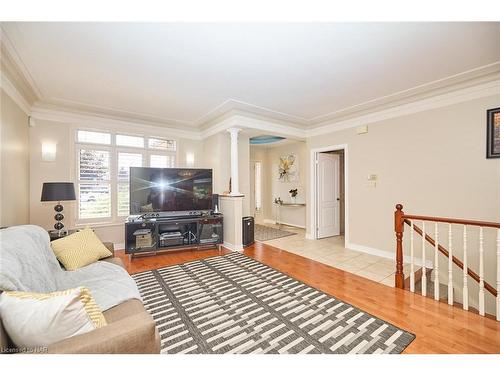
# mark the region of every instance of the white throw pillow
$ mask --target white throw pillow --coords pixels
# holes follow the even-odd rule
[[[19,348],[35,348],[46,347],[51,344],[73,336],[85,333],[106,325],[105,318],[87,288],[80,287],[53,293],[9,292],[3,292],[0,296],[0,316],[4,327],[14,344]]]

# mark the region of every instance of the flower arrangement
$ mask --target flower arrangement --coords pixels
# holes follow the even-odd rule
[[[290,192],[289,193],[292,198],[295,198],[298,194],[298,189],[292,189],[288,191]]]

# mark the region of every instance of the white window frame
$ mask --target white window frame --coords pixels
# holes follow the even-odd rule
[[[83,127],[77,127],[74,131],[74,166],[75,170],[74,177],[74,182],[76,186],[77,194],[75,217],[75,222],[76,226],[95,224],[114,224],[123,223],[125,219],[128,215],[122,216],[118,216],[118,153],[127,153],[142,154],[142,166],[147,168],[150,164],[150,155],[164,155],[174,157],[174,167],[178,167],[179,155],[179,142],[177,138],[161,136],[154,134],[147,135],[116,130],[107,130]],[[80,205],[79,196],[81,183],[92,183],[92,180],[79,180],[79,170],[80,150],[83,149],[109,151],[110,155],[110,180],[103,182],[110,184],[111,206],[111,217],[82,219],[79,217],[80,209]],[[78,131],[92,131],[111,134],[111,144],[109,145],[78,141]],[[136,147],[116,146],[116,135],[126,135],[144,137],[144,148]],[[149,138],[174,140],[176,143],[176,151],[156,149],[149,149]]]

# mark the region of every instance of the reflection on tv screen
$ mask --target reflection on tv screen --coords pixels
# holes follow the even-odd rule
[[[156,168],[148,168],[130,167],[130,214],[138,214],[152,212],[205,210],[211,209],[212,203],[212,169],[206,169]]]

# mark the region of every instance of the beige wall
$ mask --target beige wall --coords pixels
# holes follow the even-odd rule
[[[29,146],[28,117],[14,101],[1,89],[1,96],[0,106],[1,118],[0,141],[1,148],[0,157],[0,226],[9,226],[29,223],[29,185],[30,181],[29,170]]]
[[[406,213],[494,221],[500,221],[500,159],[485,159],[486,125],[486,110],[500,106],[500,95],[484,98],[392,119],[369,125],[368,134],[357,135],[354,128],[310,138],[308,142],[309,149],[320,148],[333,145],[348,144],[348,151],[346,168],[348,175],[348,221],[346,230],[350,243],[393,253],[395,248],[393,214],[396,203],[403,203]],[[495,282],[495,264],[494,231],[485,231],[485,276],[488,281]],[[477,231],[469,230],[469,265],[478,271],[478,244]],[[461,227],[454,231],[455,253],[462,258]],[[371,174],[378,175],[377,187],[369,187],[366,177]],[[440,225],[441,238],[447,238],[447,228]],[[308,211],[308,232],[312,233],[310,216]],[[405,233],[405,241],[408,241],[408,229]],[[428,259],[433,249],[428,249]],[[446,270],[445,262],[440,270]]]
[[[30,128],[29,136],[31,153],[30,158],[30,174],[31,180],[29,197],[31,206],[30,217],[30,222],[41,226],[47,229],[51,229],[54,222],[53,217],[53,203],[40,203],[40,195],[43,182],[55,181],[73,181],[74,167],[73,145],[74,133],[78,125],[52,121],[36,120],[36,127]],[[181,138],[178,142],[177,164],[181,167],[187,166],[186,155],[191,152],[194,156],[194,167],[202,166],[203,159],[203,145],[201,141]],[[114,223],[95,226],[96,231],[102,240],[122,244],[124,240],[124,223]],[[41,147],[43,142],[49,142],[56,143],[57,147],[56,161],[46,162],[42,161]],[[72,202],[64,202],[65,227],[71,228],[75,227],[76,211],[76,204]],[[158,128],[153,134],[160,136],[168,136],[168,132]],[[146,132],[137,127],[134,132]],[[105,126],[100,129],[106,130]]]
[[[256,161],[262,161],[262,173],[263,177],[262,196],[263,209],[262,214],[258,219],[275,221],[276,217],[276,208],[273,203],[275,197],[280,197],[285,202],[290,202],[289,190],[297,187],[298,191],[297,202],[305,203],[307,195],[307,180],[308,176],[307,172],[308,168],[307,146],[305,142],[298,141],[290,144],[274,147],[251,146],[251,160]],[[287,155],[292,153],[298,155],[299,177],[299,181],[295,182],[285,183],[278,180],[277,175],[279,161],[279,157]],[[306,223],[306,208],[290,207],[282,207],[280,213],[282,222],[300,227],[305,227]]]

